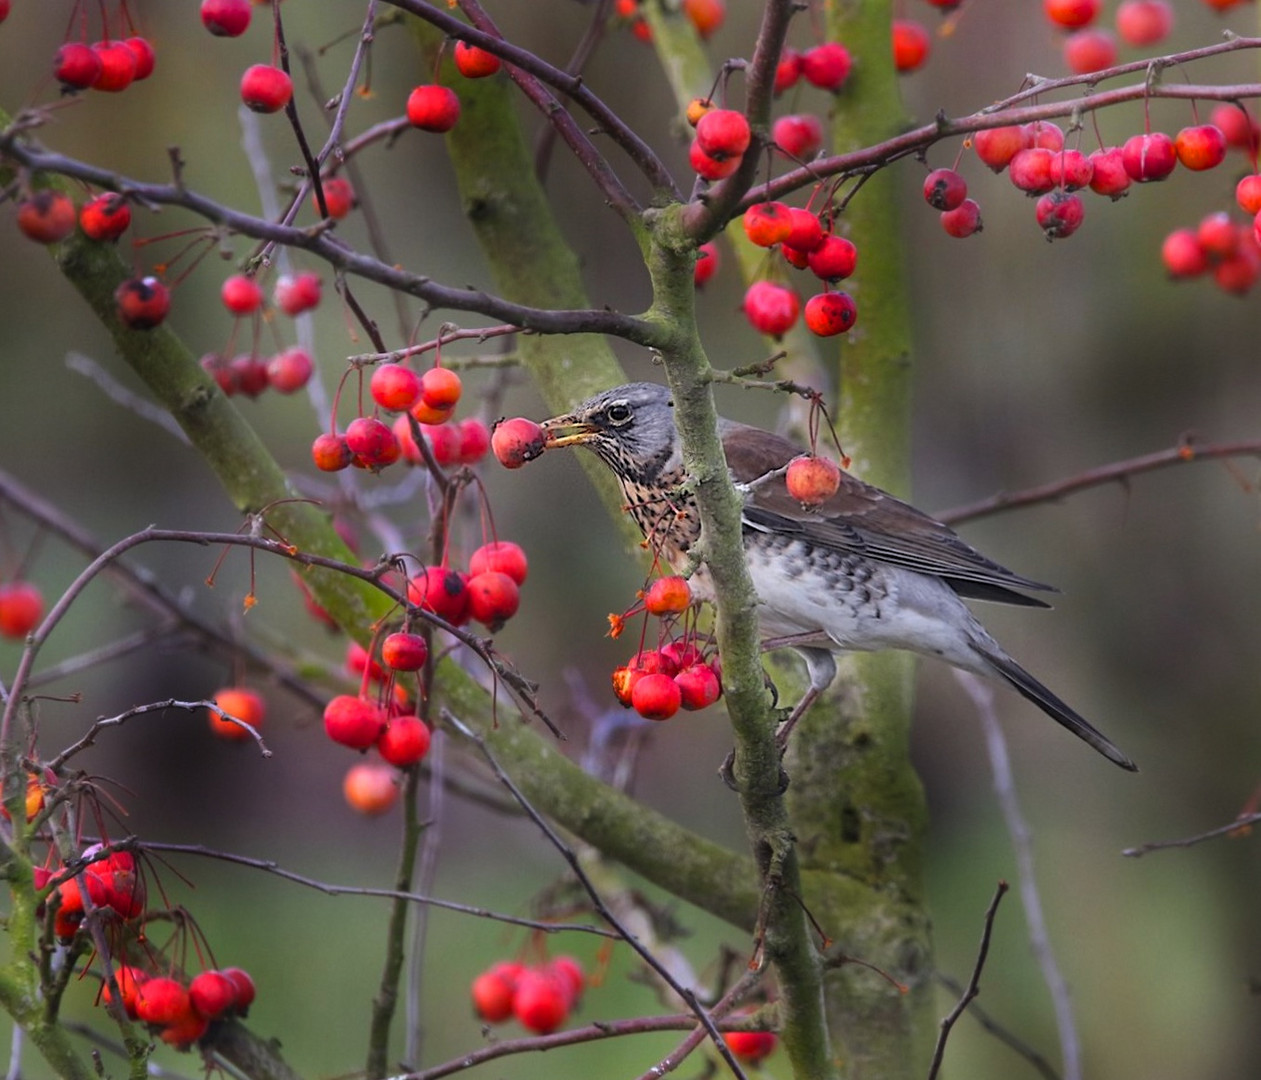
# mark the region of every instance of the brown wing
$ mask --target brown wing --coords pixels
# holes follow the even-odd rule
[[[1053,587],[1016,574],[980,554],[946,526],[895,497],[842,472],[841,487],[827,502],[816,508],[807,508],[789,495],[782,475],[756,485],[746,499],[743,514],[746,528],[799,537],[809,543],[844,552],[863,554],[873,559],[945,579],[962,597],[1046,608],[1046,603],[1012,590],[1056,591]],[[729,467],[737,483],[748,484],[785,465],[802,451],[779,435],[724,420],[721,434]]]

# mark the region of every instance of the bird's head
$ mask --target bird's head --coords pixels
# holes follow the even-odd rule
[[[633,383],[608,390],[587,399],[570,412],[544,421],[545,448],[581,446],[594,452],[623,479],[642,481],[654,478],[678,460],[678,441],[670,392],[665,386],[649,383]]]

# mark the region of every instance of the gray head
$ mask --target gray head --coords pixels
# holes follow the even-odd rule
[[[656,384],[641,382],[620,386],[600,393],[586,400],[569,413],[544,421],[542,426],[547,434],[546,447],[582,446],[594,452],[622,479],[642,483],[650,482],[678,460],[678,439],[673,417],[673,405],[669,388]]]

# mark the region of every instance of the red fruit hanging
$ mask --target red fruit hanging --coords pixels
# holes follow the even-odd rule
[[[712,241],[699,246],[697,261],[694,268],[694,286],[699,289],[704,286],[714,275],[718,269],[720,260],[717,247]]]
[[[442,566],[431,566],[425,568],[408,582],[408,599],[412,603],[453,625],[460,625],[467,621],[469,601],[466,579],[458,572]]]
[[[215,693],[213,700],[224,712],[250,725],[257,730],[263,723],[266,713],[265,702],[259,694],[247,688],[234,686],[221,689]],[[247,741],[252,738],[251,733],[239,724],[224,719],[213,710],[206,710],[211,732],[218,737],[228,741]]]
[[[292,83],[289,75],[281,68],[269,65],[258,64],[250,67],[243,74],[240,85],[240,95],[244,104],[253,111],[264,114],[274,113],[283,110],[289,103],[292,97]]]
[[[398,459],[400,449],[396,439],[388,426],[374,417],[357,417],[346,426],[346,442],[353,454],[370,468],[383,467]]]
[[[528,561],[524,550],[517,544],[511,541],[494,541],[477,548],[469,558],[469,574],[475,575],[490,571],[505,573],[519,585],[523,584],[528,574]]]
[[[495,54],[464,41],[457,41],[453,50],[453,58],[456,68],[465,78],[475,79],[491,76],[500,70],[501,61]]]
[[[469,603],[468,611],[470,616],[493,631],[497,629],[517,612],[520,602],[519,588],[516,581],[505,573],[491,570],[470,575],[467,584]]]
[[[410,124],[419,129],[436,133],[444,133],[452,129],[458,120],[460,112],[459,98],[451,88],[435,84],[424,84],[413,89],[406,102],[406,114]]]
[[[230,313],[240,316],[254,313],[261,307],[264,299],[262,289],[253,278],[238,273],[226,279],[221,288],[221,301]]]
[[[113,192],[106,192],[95,196],[83,205],[79,213],[79,226],[88,237],[97,241],[116,241],[130,224],[132,215],[129,204],[121,195]]]
[[[489,1023],[500,1023],[513,1016],[513,1005],[517,981],[524,970],[521,964],[513,963],[499,963],[477,976],[471,986],[471,995],[474,1008],[480,1018]]]
[[[1036,205],[1036,215],[1038,223],[1049,241],[1070,236],[1079,228],[1084,219],[1084,204],[1079,196],[1058,189],[1041,197]]]
[[[1180,228],[1168,234],[1162,244],[1161,253],[1162,261],[1169,275],[1177,280],[1199,276],[1209,269],[1208,255],[1201,245],[1195,231],[1188,228]]]
[[[680,691],[681,708],[688,711],[697,711],[705,708],[717,701],[721,695],[721,683],[716,673],[708,663],[697,663],[686,667],[673,678]]]
[[[385,727],[385,719],[380,710],[375,704],[362,698],[348,695],[340,695],[333,698],[325,707],[323,717],[326,734],[335,742],[357,750],[366,750],[376,743]]]
[[[747,237],[754,244],[761,247],[771,247],[785,240],[792,232],[792,222],[788,208],[784,203],[772,201],[753,205],[743,215],[742,224]]]
[[[1101,0],[1044,0],[1044,10],[1047,18],[1060,27],[1072,29],[1088,25],[1097,17],[1101,8]]]
[[[1203,171],[1216,167],[1225,159],[1227,147],[1225,135],[1218,128],[1211,124],[1189,126],[1181,129],[1174,140],[1176,154],[1179,161],[1185,167],[1194,171]]]
[[[139,988],[136,997],[136,1009],[138,1018],[147,1023],[158,1025],[166,1025],[185,1018],[192,1009],[188,991],[183,984],[173,978],[158,976],[147,979]]]
[[[824,292],[811,297],[806,303],[803,316],[807,327],[817,336],[826,337],[834,336],[852,329],[856,322],[857,314],[856,304],[849,294],[842,292]]]
[[[513,999],[513,1012],[518,1021],[529,1030],[537,1034],[547,1034],[557,1029],[566,1019],[568,1009],[562,983],[553,974],[535,969],[526,969],[518,978]]]
[[[1166,38],[1172,30],[1174,18],[1173,11],[1167,0],[1123,0],[1116,11],[1115,22],[1119,36],[1128,44],[1137,47],[1146,47],[1158,44]]]
[[[355,206],[355,195],[353,187],[348,179],[339,176],[322,178],[321,186],[324,196],[328,217],[334,220],[340,220],[346,217]],[[318,201],[312,192],[312,205],[316,213],[320,213]]]
[[[462,381],[458,373],[448,368],[434,367],[425,371],[420,378],[420,392],[425,404],[432,409],[450,410],[459,402],[462,392]]]
[[[664,673],[643,674],[635,683],[631,691],[631,702],[636,712],[647,719],[655,721],[665,721],[675,715],[681,706],[682,700],[681,690],[672,676]]]
[[[1168,135],[1159,132],[1131,136],[1122,146],[1122,160],[1127,173],[1133,181],[1142,183],[1164,180],[1177,166],[1178,158],[1174,142]]]
[[[735,1057],[741,1061],[750,1064],[762,1061],[776,1048],[777,1038],[774,1032],[760,1031],[734,1031],[724,1033],[723,1038]]]
[[[682,9],[684,14],[692,24],[701,40],[706,40],[722,26],[726,16],[726,0],[682,0]]]
[[[1115,39],[1110,31],[1097,28],[1089,28],[1072,32],[1064,41],[1063,54],[1066,67],[1074,74],[1085,75],[1100,71],[1113,66],[1117,60],[1117,47]]]
[[[839,90],[847,79],[852,67],[852,59],[847,49],[839,43],[829,42],[814,47],[801,54],[801,74],[814,86],[834,92]]]
[[[1093,151],[1089,157],[1091,169],[1090,189],[1098,194],[1109,196],[1115,201],[1127,194],[1131,181],[1125,167],[1120,147],[1110,147]]]
[[[201,19],[206,29],[216,36],[235,37],[241,35],[248,27],[251,20],[252,8],[251,0],[202,0],[200,12]]]
[[[92,88],[100,91],[115,93],[123,91],[135,81],[137,73],[137,63],[136,54],[121,41],[102,41],[91,46],[101,60],[101,69],[92,83]]]
[[[954,210],[943,212],[940,217],[941,224],[947,234],[956,238],[965,238],[983,230],[979,205],[975,200],[968,198]]]
[[[376,403],[388,411],[404,411],[410,409],[421,396],[421,378],[414,370],[399,364],[382,364],[375,369],[370,380],[370,393]]]
[[[1089,185],[1093,176],[1093,163],[1087,156],[1074,149],[1066,149],[1052,156],[1050,174],[1055,185],[1069,191],[1079,190]]]
[[[60,46],[54,58],[54,74],[63,86],[63,93],[86,89],[92,86],[101,73],[102,61],[98,53],[85,43],[71,42]]]
[[[687,580],[680,576],[667,576],[655,580],[645,594],[644,601],[645,609],[651,614],[658,616],[681,613],[689,607],[692,601],[692,592]]]
[[[1003,171],[1019,151],[1031,145],[1026,131],[1022,126],[1011,125],[977,131],[973,137],[973,146],[979,158],[995,172]]]
[[[763,333],[775,337],[782,336],[795,323],[800,311],[800,302],[795,292],[783,286],[767,281],[759,281],[753,283],[747,290],[744,298],[743,307],[746,317],[754,328]]]
[[[18,227],[25,236],[39,243],[50,244],[63,240],[73,232],[77,219],[76,209],[70,197],[63,192],[52,189],[42,189],[20,203],[17,212]]]
[[[311,453],[313,461],[318,469],[327,472],[336,472],[349,467],[355,455],[347,444],[344,436],[332,433],[323,433],[313,441]]]
[[[188,989],[190,1002],[194,1011],[201,1016],[210,1019],[217,1018],[235,1007],[237,998],[237,987],[233,980],[219,971],[208,970],[200,973],[191,980]]]
[[[943,211],[956,209],[967,196],[967,183],[955,169],[941,168],[930,172],[926,178],[923,187],[923,196],[930,206]]]
[[[802,454],[792,459],[788,465],[785,476],[785,482],[789,495],[805,506],[817,506],[831,498],[839,488],[841,473],[839,467],[829,459],[812,454]]]
[[[136,60],[135,75],[135,81],[142,81],[150,77],[155,69],[156,55],[151,43],[143,37],[135,36],[123,40],[123,44],[131,51]]]
[[[499,421],[491,431],[491,447],[496,457],[504,467],[511,469],[519,468],[543,453],[546,445],[546,433],[537,423],[525,418],[515,418]]]
[[[931,37],[927,28],[917,20],[909,19],[893,19],[892,24],[892,47],[895,70],[903,74],[908,74],[917,70],[927,61],[931,50]]]
[[[251,976],[245,970],[235,967],[220,969],[221,973],[233,981],[237,992],[235,1010],[239,1015],[246,1015],[256,996],[256,986]]]
[[[392,718],[376,743],[377,749],[383,759],[390,764],[399,768],[406,768],[422,760],[427,754],[431,740],[431,732],[427,725],[417,717],[408,715]]]
[[[772,127],[772,138],[776,145],[787,154],[799,160],[807,160],[814,157],[822,147],[824,140],[824,131],[822,122],[815,114],[803,113],[784,116],[776,120]]]
[[[1017,188],[1031,195],[1045,194],[1055,186],[1051,173],[1056,152],[1044,147],[1030,147],[1017,152],[1011,160],[1008,174],[1011,181]]]
[[[828,281],[840,281],[850,276],[855,272],[857,259],[857,247],[845,237],[829,233],[808,255],[808,265],[812,273],[820,279]]]
[[[391,766],[373,762],[359,762],[348,769],[343,781],[343,792],[346,802],[355,810],[368,816],[377,816],[389,810],[398,799],[399,791],[396,773]]]
[[[424,636],[410,632],[400,631],[388,635],[382,643],[381,653],[383,663],[392,670],[401,671],[417,671],[424,667],[428,657],[428,648]]]
[[[303,388],[308,382],[314,370],[314,364],[309,354],[299,346],[293,346],[282,351],[267,361],[266,366],[267,378],[271,388],[282,394],[292,394]]]
[[[322,290],[322,281],[318,274],[310,271],[306,271],[291,275],[281,275],[277,280],[274,288],[273,299],[276,306],[287,315],[294,317],[317,306],[321,300]]]
[[[115,291],[114,296],[118,317],[130,328],[136,330],[152,329],[164,320],[170,309],[170,295],[165,285],[155,277],[149,276],[142,278],[130,278],[121,283]]]
[[[751,130],[745,115],[737,110],[713,108],[705,112],[696,124],[696,140],[707,155],[718,160],[741,156],[747,150],[751,140]]]
[[[712,157],[705,153],[698,140],[693,140],[689,149],[689,161],[692,168],[701,178],[712,182],[731,176],[739,167],[743,157],[732,157],[721,159]]]

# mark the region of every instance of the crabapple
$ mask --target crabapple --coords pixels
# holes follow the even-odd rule
[[[954,210],[942,212],[939,220],[947,234],[956,238],[965,238],[983,230],[979,204],[975,200],[968,198]]]
[[[892,45],[894,65],[898,73],[908,74],[917,70],[927,61],[931,48],[931,37],[927,28],[916,19],[892,19]]]
[[[760,332],[773,337],[782,336],[796,321],[800,311],[800,302],[795,292],[789,288],[767,281],[756,281],[746,291],[742,307],[751,325]]]
[[[822,337],[834,336],[852,329],[856,322],[857,312],[856,305],[852,298],[845,292],[836,291],[817,294],[809,299],[805,306],[803,318],[808,328],[816,335]]]
[[[389,765],[372,762],[359,762],[348,768],[343,781],[343,792],[345,800],[351,808],[367,816],[377,816],[389,810],[398,799],[399,789],[395,770]]]
[[[314,369],[314,364],[309,354],[299,346],[295,345],[280,352],[267,361],[266,368],[269,385],[278,392],[284,394],[293,394],[307,385]]]
[[[455,92],[449,88],[438,84],[423,84],[414,88],[407,99],[406,112],[409,123],[418,129],[436,133],[444,133],[451,130],[458,120],[460,113],[460,101]]]
[[[215,692],[213,700],[224,712],[248,724],[256,730],[263,724],[266,712],[265,702],[259,694],[247,688],[232,685]],[[251,733],[241,725],[225,719],[212,709],[207,711],[211,733],[227,741],[245,741],[252,738]]]
[[[13,581],[0,585],[0,635],[18,639],[24,638],[38,623],[42,615],[44,604],[41,592],[35,585],[27,581]]]
[[[251,21],[252,7],[250,0],[202,0],[200,12],[201,20],[206,29],[216,36],[235,37],[244,33]]]
[[[525,418],[518,417],[497,422],[491,432],[491,448],[502,465],[510,469],[518,468],[542,454],[546,446],[547,434],[538,424]]]
[[[30,239],[40,243],[51,244],[63,240],[73,232],[77,219],[77,213],[72,199],[66,193],[53,189],[48,188],[37,191],[18,205],[17,223],[21,232]]]
[[[283,69],[270,65],[256,64],[245,70],[240,83],[240,95],[244,104],[253,111],[264,114],[275,113],[284,109],[292,99],[292,82],[290,77]]]
[[[841,475],[839,467],[829,459],[813,454],[801,454],[789,461],[785,475],[785,483],[789,495],[804,505],[816,506],[825,502],[839,490]]]
[[[325,707],[323,717],[326,734],[333,741],[357,750],[365,750],[375,744],[387,724],[379,708],[373,703],[363,698],[349,695],[339,695],[331,699]]]
[[[147,276],[143,278],[132,278],[124,280],[116,289],[114,295],[118,317],[132,330],[152,329],[164,320],[170,309],[170,294],[166,286],[155,277]]]
[[[105,192],[95,196],[82,206],[79,213],[79,226],[88,237],[97,241],[116,241],[131,223],[131,207],[122,196],[114,192]]]
[[[396,767],[405,768],[422,760],[428,752],[431,740],[430,728],[418,717],[409,715],[392,718],[376,743],[377,750],[385,761]]]
[[[923,195],[929,205],[941,211],[953,210],[959,206],[967,196],[967,183],[956,170],[948,168],[939,168],[930,172],[925,179],[923,187]]]
[[[464,77],[472,79],[488,77],[501,69],[501,60],[495,54],[470,43],[461,40],[456,42],[453,51],[453,58],[456,68]]]

